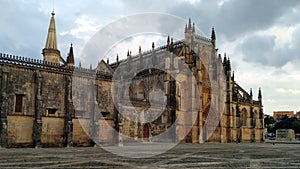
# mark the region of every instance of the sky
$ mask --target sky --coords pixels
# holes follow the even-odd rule
[[[212,26],[215,27],[217,38],[217,46],[221,54],[225,53],[230,57],[236,81],[247,91],[253,88],[254,98],[257,99],[258,89],[262,88],[264,110],[264,114],[270,114],[274,111],[281,111],[285,110],[300,111],[300,66],[300,17],[300,0],[294,0],[213,0],[126,0],[114,0],[72,1],[62,0],[58,1],[52,0],[0,0],[0,7],[0,52],[38,59],[42,59],[41,52],[45,45],[46,37],[52,10],[55,10],[58,46],[63,58],[66,58],[71,42],[74,46],[76,63],[85,61],[81,54],[85,45],[93,35],[106,26],[113,22],[132,15],[151,12],[167,14],[182,18],[187,21],[190,17],[202,34],[209,38]],[[134,53],[138,53],[138,46],[141,45],[143,50],[149,50],[153,41],[157,46],[165,44],[166,34],[151,34],[149,35],[137,35],[130,38],[109,49],[106,56],[101,56],[102,60],[108,56],[113,62],[117,52],[121,59],[125,57],[129,48]],[[182,38],[184,34],[184,25],[182,25]],[[169,29],[161,27],[162,32]],[[150,25],[144,25],[145,28]]]

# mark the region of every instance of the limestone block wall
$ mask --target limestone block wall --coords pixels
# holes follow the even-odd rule
[[[47,117],[42,117],[42,123],[43,121],[42,128],[42,134],[41,139],[42,145],[49,147],[50,146],[63,146],[64,128],[64,120],[63,118]]]
[[[88,119],[77,119],[77,118],[72,120],[73,124],[73,134],[72,141],[74,146],[89,146],[91,141],[89,135],[90,124],[90,120]]]
[[[45,109],[43,116],[48,116],[49,115],[47,110],[50,109],[57,109],[56,113],[52,116],[59,117],[64,117],[65,111],[65,85],[64,80],[65,82],[64,76],[61,74],[44,72],[42,73],[43,79],[43,83],[42,92],[44,111]]]
[[[114,125],[114,121],[112,120],[100,120],[98,121],[99,125],[99,143],[102,144],[108,144],[110,145],[114,143],[114,140],[117,139],[113,137],[115,136],[114,130],[115,131],[114,127],[115,127]]]
[[[194,125],[192,128],[192,132],[191,130],[192,134],[192,143],[197,143],[199,139],[199,136],[198,131],[199,133],[198,129],[199,131],[198,126]]]
[[[263,134],[263,130],[265,129],[255,129],[255,142],[262,142],[263,140],[264,135]]]
[[[221,127],[219,127],[215,128],[215,129],[212,133],[208,139],[208,142],[221,142],[221,134],[220,136],[221,131]],[[214,127],[211,128],[214,129]]]
[[[7,80],[9,85],[7,86],[8,102],[7,101],[8,106],[7,109],[8,115],[15,115],[13,114],[22,115],[33,115],[34,113],[34,74],[33,76],[34,71],[29,69],[20,69],[13,67],[7,67],[8,72],[8,78]],[[17,94],[23,96],[23,101],[22,112],[15,112],[15,97]]]
[[[8,129],[8,138],[7,136],[9,146],[17,146],[21,144],[25,144],[29,146],[32,145],[32,140],[33,126],[33,122],[34,118],[30,116],[9,116],[7,117],[8,123],[7,127]]]
[[[251,142],[251,132],[252,132],[250,128],[242,127],[242,142]]]

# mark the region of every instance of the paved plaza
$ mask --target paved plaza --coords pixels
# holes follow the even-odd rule
[[[144,169],[153,168],[179,168],[177,169],[186,168],[300,168],[300,144],[276,144],[264,143],[262,144],[179,144],[174,148],[162,154],[156,156],[145,158],[128,158],[118,156],[106,151],[99,147],[63,148],[40,148],[36,149],[32,148],[21,148],[17,149],[13,148],[10,149],[0,148],[0,168],[140,168]],[[140,154],[139,149],[132,145],[132,151],[136,151]]]

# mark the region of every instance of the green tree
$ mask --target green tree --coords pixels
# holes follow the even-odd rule
[[[271,116],[266,116],[264,119],[264,127],[267,128],[268,133],[274,132],[273,131],[273,124],[277,121]]]
[[[292,129],[296,132],[294,133],[300,133],[300,122],[297,118],[293,117],[291,118],[285,117],[280,121],[275,123],[275,126],[271,129],[269,130],[272,132],[276,132],[277,129]]]
[[[266,127],[270,125],[275,123],[277,121],[271,116],[266,116],[264,119],[265,128]]]

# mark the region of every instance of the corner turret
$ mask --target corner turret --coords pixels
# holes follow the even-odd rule
[[[189,19],[187,26],[186,24],[185,31],[185,40],[188,45],[191,45],[193,43],[195,36],[195,27],[194,22],[192,25],[192,22],[190,18]]]

